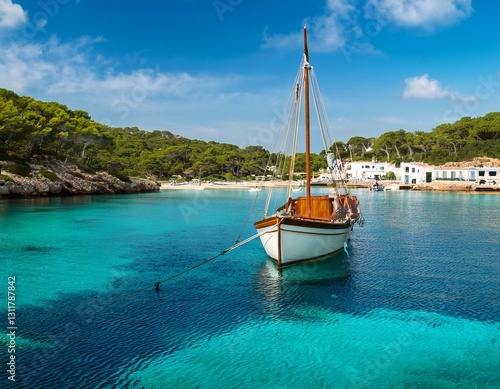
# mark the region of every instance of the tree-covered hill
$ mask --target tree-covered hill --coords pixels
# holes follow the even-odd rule
[[[401,162],[409,162],[413,161],[424,162],[435,165],[440,165],[447,162],[468,161],[476,157],[486,156],[493,158],[500,158],[500,112],[493,112],[481,117],[474,118],[465,117],[451,124],[442,124],[436,127],[430,132],[419,131],[407,132],[403,129],[387,132],[376,138],[355,137],[350,139],[347,145],[343,148],[345,156],[352,155],[353,159],[361,160],[375,158],[382,161]]]
[[[114,128],[93,121],[87,112],[69,109],[65,105],[55,102],[41,102],[30,97],[20,96],[11,91],[0,88],[0,161],[15,161],[21,164],[38,160],[56,160],[77,165],[92,171],[105,171],[118,176],[144,176],[164,179],[177,175],[188,177],[240,179],[254,175],[263,175],[270,153],[261,146],[249,146],[244,149],[230,144],[192,140],[175,135],[168,131],[145,131],[134,127]],[[384,133],[378,138],[352,137],[347,144],[337,142],[342,157],[357,159],[375,159],[391,161],[420,161],[436,164],[452,161],[469,160],[478,156],[500,157],[500,112],[494,112],[478,118],[465,117],[452,124],[443,124],[428,132],[407,132],[403,129]],[[320,155],[313,155],[313,170],[325,167],[326,163]],[[301,155],[298,164],[299,171],[304,163]]]
[[[11,91],[0,89],[0,160],[13,160],[19,162],[31,162],[35,160],[55,159],[97,171],[104,170],[119,176],[147,176],[162,179],[178,175],[227,177],[244,177],[251,174],[263,175],[270,154],[260,146],[250,146],[244,149],[228,144],[187,139],[173,134],[167,131],[144,131],[134,127],[114,128],[93,121],[85,111],[73,111],[61,104],[54,102],[41,102],[29,97],[19,96]]]

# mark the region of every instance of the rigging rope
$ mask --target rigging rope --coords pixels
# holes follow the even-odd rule
[[[241,237],[252,214],[256,203],[258,198],[259,192],[256,192],[256,195],[254,201],[250,210],[241,230],[235,241],[235,245],[238,242]]]
[[[274,160],[273,173],[273,179],[283,178],[288,170],[289,180],[293,180],[293,175],[292,173],[294,156],[291,153],[292,145],[297,143],[295,132],[286,130],[292,128],[298,130],[300,118],[300,107],[302,103],[303,88],[300,87],[303,85],[305,57],[302,60],[296,75],[294,85],[290,92],[289,98],[282,115],[279,127],[276,129],[272,128],[272,131],[276,133],[275,141],[271,152],[268,159],[264,174],[270,169],[272,160]],[[264,217],[266,217],[270,206],[272,189],[272,186],[268,193],[266,204],[264,210]],[[289,187],[289,192],[287,197],[290,197],[291,184]],[[280,152],[276,151],[278,145]],[[289,160],[291,166],[287,167]],[[275,209],[278,204],[274,204]]]

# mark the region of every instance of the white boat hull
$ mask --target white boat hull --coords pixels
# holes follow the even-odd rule
[[[255,224],[260,237],[261,242],[268,256],[277,262],[279,267],[283,267],[302,262],[324,257],[344,248],[345,243],[348,242],[351,235],[352,227],[350,223],[340,223],[336,224],[307,222],[294,219],[275,217],[271,217]]]

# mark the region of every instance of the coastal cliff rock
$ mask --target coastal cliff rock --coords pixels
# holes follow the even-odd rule
[[[8,169],[9,165],[14,165],[14,163],[8,162],[0,162],[3,167],[0,176],[0,196],[39,196],[62,195],[97,194],[118,194],[152,192],[159,191],[159,185],[152,180],[140,178],[130,178],[128,183],[106,172],[98,172],[94,174],[85,173],[76,166],[66,166],[60,162],[54,162],[41,165],[29,165],[31,171],[27,177],[11,173]]]

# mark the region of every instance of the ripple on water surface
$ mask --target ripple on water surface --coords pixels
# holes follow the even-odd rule
[[[339,388],[362,387],[406,387],[416,383],[424,387],[454,388],[458,386],[467,387],[496,388],[500,378],[498,367],[500,362],[498,326],[423,312],[402,312],[383,310],[375,310],[366,315],[353,316],[307,307],[298,307],[297,312],[304,320],[268,320],[249,322],[219,336],[200,340],[191,346],[126,368],[127,373],[121,376],[120,384],[134,388],[251,387],[290,387],[301,388],[332,387]]]

